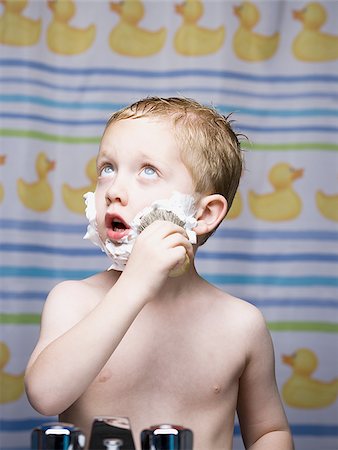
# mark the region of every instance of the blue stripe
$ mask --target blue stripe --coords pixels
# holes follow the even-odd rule
[[[260,308],[268,307],[289,308],[303,308],[307,307],[312,308],[321,308],[338,309],[338,300],[334,298],[296,298],[285,297],[281,298],[262,298],[258,299],[254,298],[245,299],[249,302]],[[7,300],[11,301],[15,300],[24,301],[45,301],[49,293],[45,291],[14,291],[0,290],[0,299],[4,301]]]
[[[0,427],[2,432],[11,432],[30,431],[34,428],[48,422],[53,422],[58,419],[54,417],[36,417],[38,418],[16,419],[0,419]],[[333,425],[311,424],[290,424],[293,436],[310,436],[333,437],[338,437],[338,426],[334,424]],[[240,434],[240,427],[236,424],[234,428],[234,434],[239,437]]]
[[[0,118],[5,119],[9,119],[13,120],[15,119],[29,121],[27,120],[51,124],[57,124],[69,126],[97,126],[104,127],[106,123],[106,120],[93,120],[95,119],[88,120],[66,119],[60,119],[52,117],[53,118],[45,116],[47,115],[30,114],[6,113],[8,112],[0,113]]]
[[[310,230],[260,230],[228,228],[225,227],[219,228],[213,236],[218,238],[259,240],[257,239],[266,240],[295,240],[299,241],[306,240],[329,241],[338,241],[338,232],[334,231]]]
[[[78,126],[95,126],[104,127],[107,121],[103,119],[89,119],[85,120],[77,119],[61,119],[45,116],[47,115],[12,113],[4,112],[0,113],[0,118],[4,119],[32,121],[50,124],[53,125]],[[293,126],[288,127],[250,126],[242,122],[239,128],[242,133],[254,132],[263,133],[289,133],[293,132],[298,133],[315,132],[332,133],[338,132],[338,127],[330,126]]]
[[[287,276],[254,275],[250,275],[232,274],[228,275],[218,274],[203,274],[204,278],[211,283],[221,285],[228,284],[243,285],[264,285],[286,287],[306,287],[315,286],[338,287],[338,278],[323,276]]]
[[[218,252],[204,251],[202,248],[197,255],[196,259],[205,260],[229,260],[253,262],[261,263],[262,262],[274,262],[278,263],[289,262],[338,262],[338,254],[306,253],[284,254],[255,254],[236,252]],[[58,246],[56,247],[36,244],[14,243],[10,243],[0,242],[0,251],[5,252],[36,253],[50,255],[70,256],[71,257],[85,256],[92,257],[101,256],[102,252],[98,247],[86,248],[62,247]]]
[[[12,447],[6,447],[2,446],[1,449],[2,450],[31,450],[31,447],[27,445],[26,447],[16,447],[18,446]]]
[[[338,76],[330,74],[291,75],[257,75],[250,73],[246,73],[231,71],[204,69],[197,68],[195,69],[182,69],[162,71],[121,69],[114,67],[97,67],[75,68],[55,66],[37,61],[4,58],[0,60],[0,67],[22,67],[40,71],[45,73],[56,74],[60,74],[70,76],[78,75],[85,76],[103,76],[114,77],[112,76],[147,78],[162,78],[190,77],[194,76],[198,77],[221,78],[231,79],[264,83],[296,83],[315,82],[338,83]]]
[[[98,247],[84,248],[76,248],[54,247],[50,246],[33,244],[15,243],[16,244],[8,243],[0,243],[0,251],[7,252],[32,253],[36,253],[50,255],[54,255],[75,257],[79,257],[86,256],[91,257],[102,256],[102,251]]]
[[[338,262],[338,254],[305,253],[285,254],[253,254],[236,252],[218,252],[204,251],[202,248],[197,254],[196,259],[207,260],[229,260],[253,262],[274,262],[278,263],[287,262]]]
[[[338,114],[338,110],[332,109],[323,108],[295,109],[271,109],[251,108],[235,105],[221,105],[217,104],[217,109],[224,114],[234,111],[236,111],[236,114],[244,114],[253,116],[257,116],[282,117],[312,117],[323,116],[336,117]]]
[[[20,103],[25,102],[47,107],[54,107],[73,110],[95,109],[96,110],[107,110],[112,111],[120,109],[126,105],[119,103],[105,102],[63,101],[45,98],[38,96],[18,94],[2,94],[0,97],[0,101],[3,102]],[[217,109],[224,114],[227,114],[234,111],[238,114],[242,114],[254,116],[267,117],[288,117],[292,118],[297,117],[317,117],[319,116],[338,117],[338,110],[333,109],[321,108],[298,109],[294,110],[290,109],[267,109],[251,108],[235,105],[217,105]]]
[[[12,291],[0,290],[0,299],[3,300],[32,300],[37,301],[35,300],[43,301],[45,300],[48,294],[48,292],[38,291]]]
[[[39,232],[57,233],[70,234],[75,234],[84,235],[87,227],[87,223],[82,225],[80,224],[72,224],[52,223],[40,221],[32,221],[9,219],[0,219],[0,229],[13,230],[13,229],[28,232],[28,231]]]
[[[283,298],[259,299],[249,298],[248,301],[253,304],[259,308],[269,307],[288,308],[303,308],[307,307],[312,308],[321,308],[338,309],[338,300],[336,299],[325,298],[321,299],[315,298]]]
[[[338,425],[321,425],[311,424],[307,425],[299,424],[292,424],[290,425],[293,436],[310,436],[319,437],[317,436],[326,437],[338,437]]]
[[[338,239],[338,232],[333,231],[311,230],[257,230],[237,228],[227,228],[226,225],[221,227],[215,232],[214,237],[218,238],[252,240],[294,240],[337,241]],[[87,227],[87,223],[84,218],[84,224],[72,224],[52,223],[40,221],[30,221],[11,219],[0,219],[0,229],[9,230],[20,230],[36,232],[61,233],[68,234],[77,234],[84,235]]]
[[[176,85],[175,87],[151,87],[151,92],[160,95],[176,95],[178,91],[186,93],[189,92],[207,94],[217,94],[230,95],[247,98],[253,98],[271,100],[310,99],[316,98],[321,99],[328,99],[331,101],[338,99],[338,93],[321,91],[312,91],[288,93],[281,93],[275,92],[271,93],[261,92],[257,92],[245,90],[218,88],[203,86],[180,86]],[[135,87],[131,85],[127,86],[99,85],[86,85],[74,86],[52,83],[37,79],[31,78],[5,77],[0,77],[0,84],[20,84],[38,86],[53,90],[61,90],[67,92],[78,92],[82,93],[89,92],[113,92],[134,93],[140,95],[145,95],[149,94],[149,88]]]
[[[318,125],[310,126],[278,127],[271,127],[253,126],[249,126],[245,124],[241,121],[240,127],[240,131],[243,133],[253,132],[272,133],[284,133],[295,132],[299,133],[312,132],[325,133],[338,132],[338,127],[330,126],[316,126]],[[243,111],[238,111],[241,112]]]
[[[0,428],[2,432],[30,431],[34,428],[48,422],[53,422],[57,421],[57,417],[49,417],[41,417],[21,419],[6,419],[0,418]]]
[[[72,110],[81,110],[88,109],[107,110],[109,111],[121,109],[125,104],[117,104],[109,102],[85,102],[81,101],[77,102],[71,101],[69,102],[49,99],[37,96],[26,95],[10,94],[4,94],[0,96],[0,102],[5,102],[18,103],[25,102],[42,106],[47,107],[54,107]]]
[[[212,283],[222,285],[226,284],[253,285],[271,285],[283,287],[287,287],[296,286],[300,287],[307,286],[315,286],[338,287],[338,278],[326,276],[297,276],[293,277],[289,276],[252,275],[231,274],[227,275],[221,274],[203,274],[205,279]],[[63,279],[83,279],[97,273],[97,270],[77,270],[58,268],[27,267],[13,266],[0,266],[0,277],[17,277],[40,278]]]

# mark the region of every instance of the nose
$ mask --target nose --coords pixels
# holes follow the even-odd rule
[[[124,183],[122,183],[120,179],[116,178],[110,184],[107,188],[105,195],[106,203],[108,207],[111,203],[119,203],[124,206],[127,204],[128,199],[128,195],[126,187]]]

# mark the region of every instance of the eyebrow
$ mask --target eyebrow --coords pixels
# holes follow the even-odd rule
[[[107,153],[104,149],[100,149],[97,155],[96,160],[96,164],[97,166],[99,162],[103,160],[110,160],[111,158],[109,156],[108,151]]]
[[[156,165],[163,169],[167,169],[165,170],[171,169],[170,165],[165,161],[163,161],[160,157],[160,153],[155,155],[150,155],[145,152],[146,151],[140,150],[139,149],[137,157],[137,161],[138,163],[147,162],[147,163]],[[102,146],[99,151],[98,155],[96,159],[96,163],[97,167],[98,165],[101,161],[106,159],[108,161],[112,160],[111,159],[110,155],[110,151],[106,151]]]

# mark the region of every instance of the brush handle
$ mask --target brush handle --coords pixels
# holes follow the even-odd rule
[[[170,270],[169,275],[170,278],[174,278],[182,275],[187,272],[190,266],[190,260],[188,254],[186,253],[184,262],[175,266],[174,268]]]

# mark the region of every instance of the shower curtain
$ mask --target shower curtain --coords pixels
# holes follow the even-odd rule
[[[204,277],[221,288],[256,305],[264,314],[274,341],[278,385],[298,450],[333,450],[338,448],[338,360],[337,356],[338,264],[338,1],[276,1],[126,0],[65,0],[51,1],[3,0],[0,5],[0,320],[0,441],[2,450],[28,450],[31,428],[53,419],[41,416],[29,405],[23,389],[23,373],[38,336],[40,316],[45,298],[52,287],[62,280],[82,278],[108,267],[107,257],[83,239],[87,225],[82,194],[95,188],[95,158],[105,122],[115,110],[145,96],[187,96],[215,107],[224,114],[232,113],[235,130],[248,136],[242,143],[247,164],[232,209],[216,233],[197,253],[197,266]],[[237,424],[234,435],[234,450],[243,449]]]

